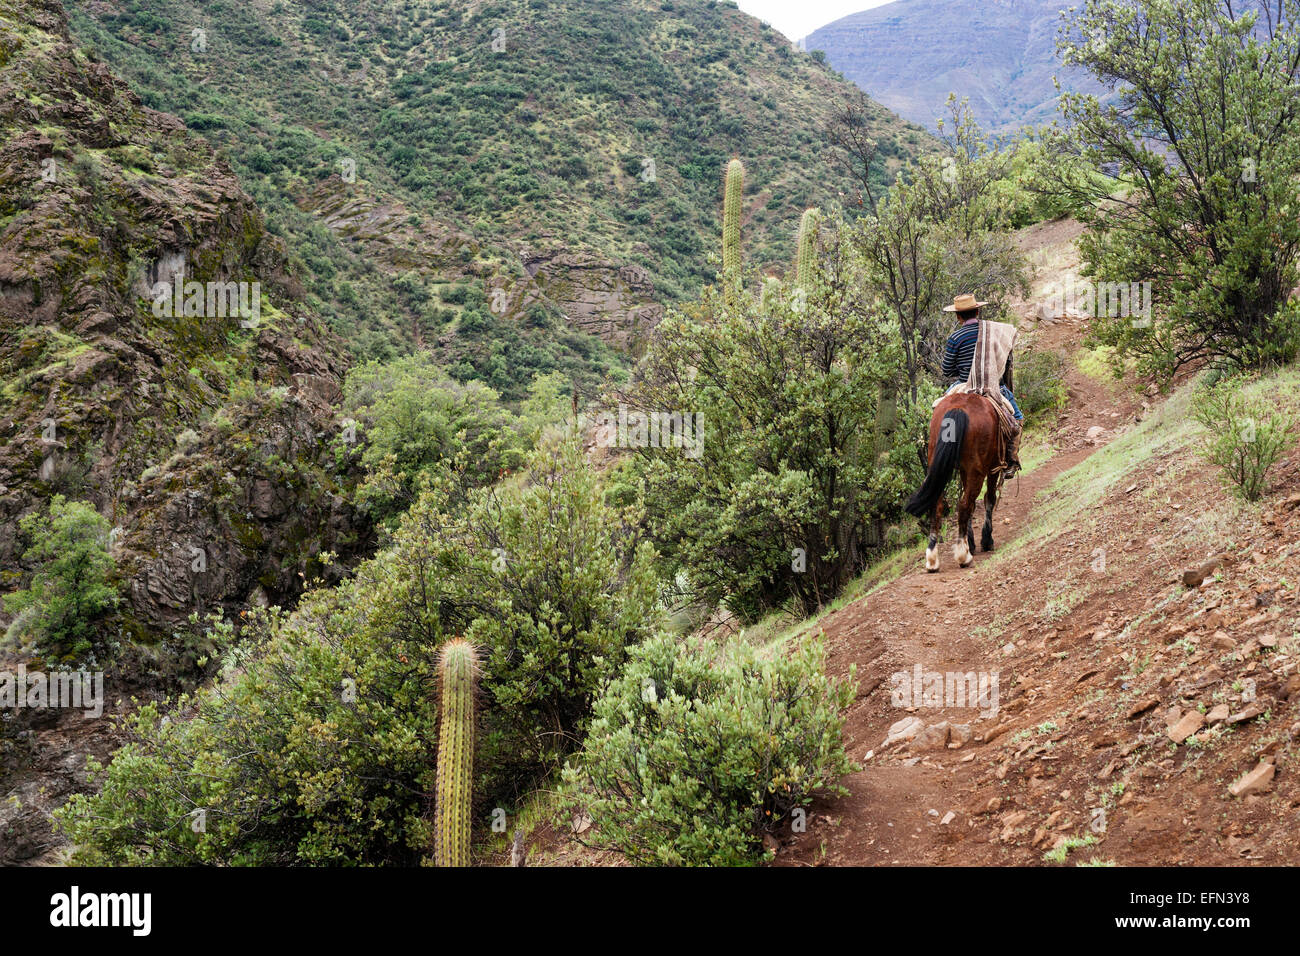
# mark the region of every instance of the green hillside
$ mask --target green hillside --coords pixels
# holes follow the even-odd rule
[[[733,154],[744,157],[751,172],[746,198],[746,244],[756,264],[785,267],[801,209],[833,200],[846,183],[822,134],[827,114],[851,86],[732,5],[696,0],[514,0],[434,4],[345,0],[204,3],[128,0],[69,4],[75,32],[108,59],[151,107],[175,113],[218,145],[268,216],[270,230],[285,237],[314,305],[362,356],[383,356],[416,343],[430,349],[460,378],[477,377],[515,398],[535,372],[561,369],[589,382],[613,367],[659,318],[663,305],[689,294],[714,276],[720,166]],[[877,126],[886,175],[927,142],[925,134],[881,109]]]

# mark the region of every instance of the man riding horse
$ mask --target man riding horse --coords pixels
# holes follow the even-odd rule
[[[956,313],[961,323],[947,340],[942,371],[951,384],[946,394],[935,403],[927,444],[927,472],[924,482],[908,501],[904,509],[919,518],[929,517],[930,530],[925,559],[926,570],[939,571],[938,537],[947,506],[944,492],[955,473],[960,481],[957,516],[958,536],[952,551],[959,566],[966,567],[972,562],[975,542],[971,520],[981,488],[986,486],[984,502],[985,519],[980,546],[986,551],[993,550],[993,514],[1002,481],[1019,468],[1017,454],[1023,418],[1012,393],[1012,350],[1017,333],[1013,325],[979,320],[979,309],[987,304],[968,294],[957,296],[947,311]]]
[[[945,312],[955,313],[960,323],[947,339],[942,366],[942,373],[950,387],[968,382],[977,345],[980,327],[980,309],[989,303],[977,300],[971,293],[956,296],[952,305],[943,307]],[[1016,423],[1023,423],[1023,415],[1013,395],[1013,353],[1008,349],[1005,366],[1000,381],[1000,391],[1012,408]],[[1021,429],[1016,428],[1006,453],[1007,461],[1003,477],[1010,477],[1021,468],[1018,458]]]

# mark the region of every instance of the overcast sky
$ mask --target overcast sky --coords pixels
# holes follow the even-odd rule
[[[890,0],[737,0],[738,6],[746,12],[769,23],[792,40],[802,39],[818,28],[844,16],[881,5]]]

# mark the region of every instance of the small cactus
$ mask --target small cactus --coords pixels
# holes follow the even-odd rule
[[[798,251],[796,269],[796,284],[806,290],[811,286],[816,267],[816,242],[820,219],[820,211],[814,207],[806,210],[801,217],[798,235]]]
[[[740,160],[733,158],[726,168],[723,216],[723,274],[729,290],[735,287],[739,279],[741,267],[740,225],[744,180],[744,167]]]
[[[459,637],[445,644],[439,656],[438,668],[441,714],[438,748],[435,806],[435,862],[437,866],[452,867],[468,866],[469,861],[475,725],[474,720],[474,702],[477,673],[477,657],[473,645]]]

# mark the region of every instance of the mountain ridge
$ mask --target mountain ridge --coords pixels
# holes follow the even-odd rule
[[[1012,134],[1022,127],[1048,122],[1056,112],[1057,94],[1053,80],[1059,78],[1065,88],[1095,91],[1100,88],[1080,72],[1063,68],[1056,56],[1055,45],[1063,7],[1055,0],[896,0],[890,3],[841,18],[814,31],[803,42],[807,49],[824,51],[827,62],[883,104],[913,122],[932,129],[937,119],[946,116],[945,102],[950,92],[969,99],[973,114],[987,133]]]

